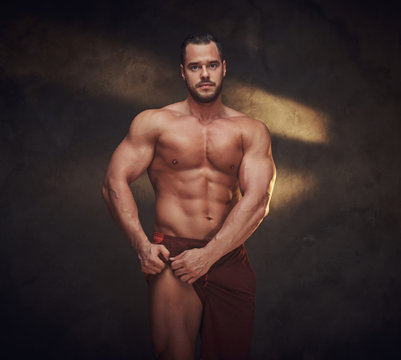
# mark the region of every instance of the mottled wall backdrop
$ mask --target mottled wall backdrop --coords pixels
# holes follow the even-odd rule
[[[134,115],[141,111],[184,99],[186,92],[178,70],[180,40],[191,31],[206,30],[216,33],[225,46],[229,74],[224,86],[224,103],[265,122],[271,130],[278,177],[270,214],[246,245],[258,277],[257,310],[251,359],[390,359],[401,355],[401,265],[400,147],[401,129],[401,40],[400,7],[391,2],[310,0],[193,2],[176,0],[160,1],[102,1],[23,4],[20,0],[2,10],[0,34],[1,122],[0,192],[1,210],[1,282],[3,342],[0,357],[12,359],[146,359],[152,359],[147,310],[147,287],[132,248],[113,223],[100,196],[100,187],[111,153],[124,136]],[[154,197],[145,175],[132,188],[140,206],[142,222],[148,234],[152,233]]]

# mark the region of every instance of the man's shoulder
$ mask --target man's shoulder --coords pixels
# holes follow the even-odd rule
[[[136,115],[133,121],[138,122],[143,122],[151,120],[158,121],[156,120],[161,120],[167,117],[175,115],[174,114],[174,112],[170,109],[166,107],[162,108],[154,109],[148,109],[143,111]]]
[[[253,118],[245,114],[231,108],[226,107],[225,111],[226,109],[227,118],[237,123],[244,131],[248,132],[259,131],[264,131],[262,132],[268,131],[267,126],[261,121]]]
[[[179,102],[178,102],[167,105],[160,109],[161,110],[169,113],[176,116],[184,115],[184,112],[185,102],[183,101]]]
[[[165,107],[156,109],[148,109],[141,112],[135,116],[131,123],[131,127],[148,129],[155,128],[159,128],[169,120],[178,116],[183,115],[179,111],[169,105]]]
[[[267,126],[261,121],[253,118],[245,114],[235,110],[228,108],[227,110],[228,118],[234,121],[240,130],[241,136],[243,143],[244,148],[246,149],[259,148],[257,147],[269,148],[271,143],[271,138],[270,133]]]

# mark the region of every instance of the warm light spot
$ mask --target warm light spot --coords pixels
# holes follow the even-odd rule
[[[4,65],[4,69],[7,74],[23,78],[36,78],[48,83],[65,87],[89,96],[103,97],[110,100],[117,99],[123,102],[140,104],[144,108],[160,107],[172,102],[172,94],[182,93],[184,85],[179,76],[178,67],[163,58],[163,54],[146,49],[136,44],[131,44],[85,30],[44,20],[40,23],[43,28],[48,28],[52,31],[41,32],[29,31],[32,24],[28,18],[23,39],[14,56],[10,53],[9,60]],[[327,132],[328,122],[326,115],[314,109],[284,97],[271,94],[262,89],[234,79],[225,80],[224,92],[227,105],[232,107],[264,122],[275,136],[311,143],[326,144],[330,141]],[[316,176],[312,173],[296,171],[278,166],[277,180],[272,199],[272,207],[280,208],[301,201],[318,185]],[[134,183],[133,189],[137,197],[146,202],[154,199],[153,190],[145,174]],[[9,31],[21,31],[21,24],[16,23],[14,29],[11,25]],[[45,47],[41,44],[52,44]]]
[[[271,94],[257,87],[247,85],[235,80],[226,80],[225,93],[227,100],[235,109],[264,122],[268,127],[272,134],[293,139],[314,143],[328,143],[327,126],[327,119],[324,114],[304,105],[289,99]]]
[[[121,101],[140,104],[150,107],[159,107],[163,104],[171,103],[171,94],[179,92],[183,85],[179,77],[178,64],[175,68],[166,61],[156,52],[150,51],[136,44],[128,43],[83,29],[79,29],[44,19],[41,26],[52,30],[45,32],[29,31],[32,25],[27,19],[25,24],[27,28],[24,37],[26,44],[22,43],[20,48],[15,53],[15,57],[11,53],[10,60],[5,63],[5,71],[9,74],[20,77],[34,77],[51,84],[55,84],[78,91],[83,91],[90,96],[106,96],[110,98],[116,97]],[[15,30],[21,32],[22,25],[16,22]],[[52,44],[44,47],[43,44]]]
[[[179,76],[178,67],[163,59],[162,55],[135,44],[130,44],[85,30],[80,31],[76,28],[65,26],[49,21],[41,25],[51,27],[52,32],[29,32],[25,38],[31,46],[22,46],[16,57],[7,62],[5,69],[7,73],[23,77],[37,77],[45,81],[85,92],[89,95],[115,97],[124,102],[134,102],[150,108],[163,106],[172,102],[172,94],[181,94],[184,85]],[[273,135],[313,143],[328,143],[326,114],[284,97],[271,94],[264,90],[229,77],[225,82],[224,92],[227,105],[246,114],[262,121],[267,125]],[[41,43],[51,43],[51,47],[42,47]],[[20,24],[15,24],[19,30]],[[30,28],[29,22],[26,27]]]
[[[311,173],[297,172],[292,169],[281,168],[278,169],[277,180],[274,189],[271,204],[271,208],[280,208],[288,206],[293,207],[299,202],[304,200],[313,190],[317,185],[317,179],[315,175]]]

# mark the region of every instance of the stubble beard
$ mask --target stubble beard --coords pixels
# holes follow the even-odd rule
[[[186,81],[186,84],[187,88],[190,94],[195,101],[204,104],[213,102],[217,99],[220,94],[222,90],[223,83],[223,79],[222,79],[219,85],[216,87],[214,92],[212,93],[205,94],[201,94],[198,92],[196,87],[194,88],[190,87]]]

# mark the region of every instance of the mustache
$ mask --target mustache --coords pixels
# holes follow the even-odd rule
[[[207,81],[203,81],[201,82],[197,84],[196,83],[196,87],[201,87],[203,85],[217,86],[216,85],[214,82]]]

